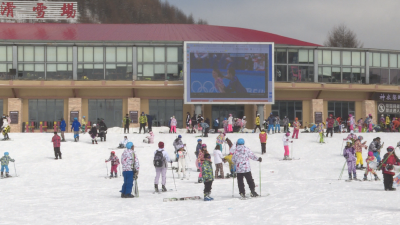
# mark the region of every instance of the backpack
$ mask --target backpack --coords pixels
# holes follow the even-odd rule
[[[164,163],[163,150],[161,151],[157,151],[154,157],[153,163],[155,167],[163,167],[164,165]]]

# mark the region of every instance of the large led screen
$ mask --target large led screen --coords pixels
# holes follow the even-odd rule
[[[209,42],[185,42],[184,52],[185,56],[185,63],[184,67],[185,75],[185,103],[190,104],[229,104],[238,103],[242,104],[246,103],[253,104],[274,104],[273,57],[273,53],[274,47],[273,43],[251,43],[243,42],[239,43]]]

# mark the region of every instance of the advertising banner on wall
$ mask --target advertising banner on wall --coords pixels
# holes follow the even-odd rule
[[[184,42],[184,71],[185,75],[184,84],[185,89],[184,94],[185,104],[269,104],[274,104],[274,84],[273,69],[274,43],[226,42]]]

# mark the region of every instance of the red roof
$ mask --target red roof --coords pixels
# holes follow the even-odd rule
[[[242,28],[219,26],[187,24],[68,24],[46,23],[0,23],[0,40],[52,41],[65,41],[88,42],[108,41],[112,42],[125,41],[199,41],[243,42],[273,42],[276,44],[302,46],[319,46],[319,45],[265,32]]]

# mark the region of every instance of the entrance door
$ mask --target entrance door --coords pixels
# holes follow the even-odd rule
[[[244,114],[244,105],[212,105],[212,109],[211,128],[213,124],[213,121],[218,118],[220,122],[220,127],[222,127],[222,122],[226,117],[228,120],[229,114],[232,114],[233,118],[243,118]]]
[[[101,99],[95,100],[89,99],[88,102],[89,116],[88,121],[90,121],[92,125],[93,123],[97,123],[97,119],[104,119],[104,121],[108,128],[115,127],[121,127],[122,125],[122,99],[106,99],[108,100]]]

